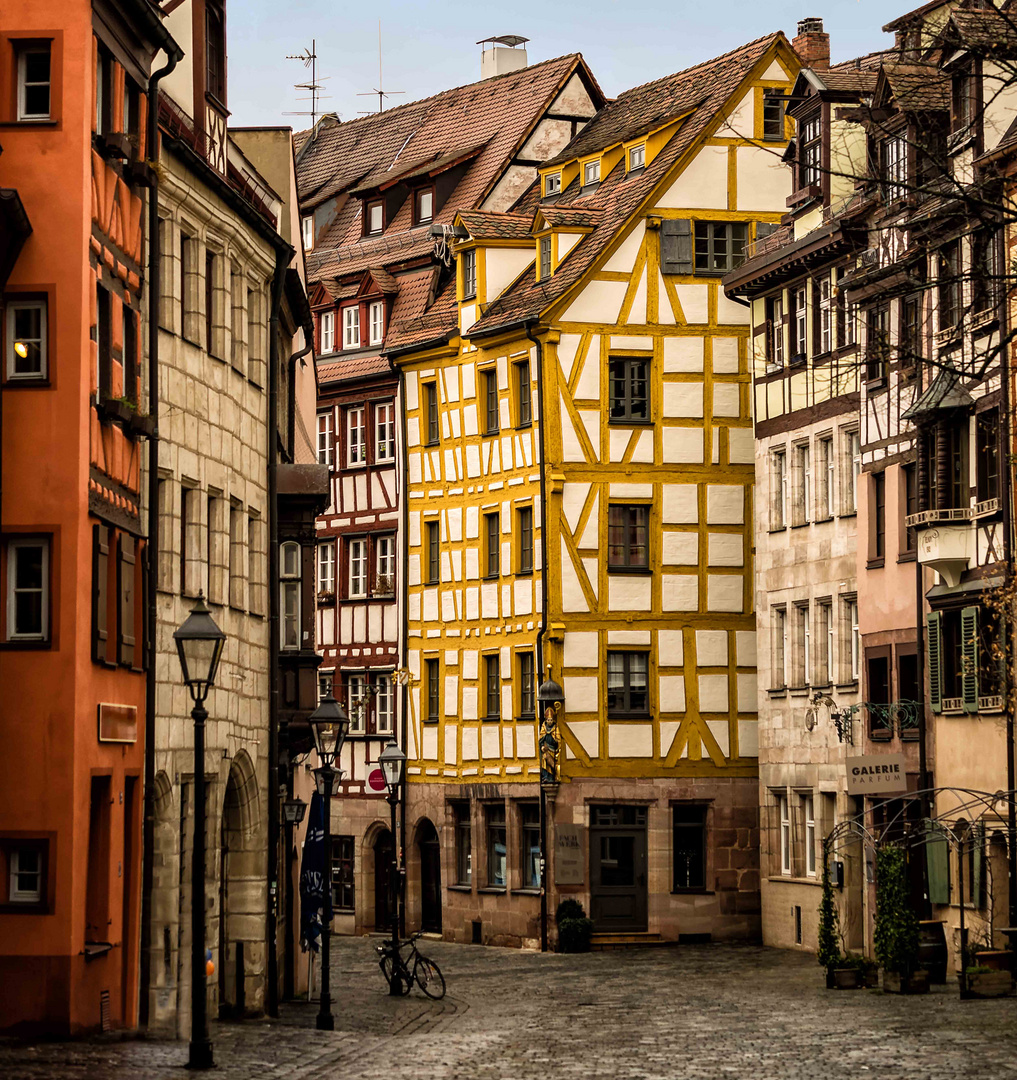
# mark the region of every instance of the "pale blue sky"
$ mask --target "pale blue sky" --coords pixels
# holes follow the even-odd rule
[[[381,17],[385,88],[407,92],[389,100],[393,105],[479,79],[481,50],[476,40],[509,32],[527,37],[530,63],[575,51],[582,52],[608,96],[694,64],[780,28],[792,39],[799,18],[822,16],[836,62],[893,44],[880,27],[920,3],[878,0],[530,0],[497,6],[470,0],[376,0],[370,3],[336,3],[332,0],[232,0],[228,5],[230,103],[233,125],[289,124],[296,129],[309,126],[309,119],[283,113],[310,108],[291,85],[309,78],[301,63],[284,59],[317,39],[318,76],[329,76],[321,108],[349,119],[376,107],[377,98],[356,96],[378,85],[377,35]]]

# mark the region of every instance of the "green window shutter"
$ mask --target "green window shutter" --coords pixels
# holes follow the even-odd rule
[[[941,612],[934,612],[927,615],[926,620],[927,665],[929,681],[929,698],[931,707],[934,713],[940,713],[942,709],[942,679]]]
[[[689,275],[693,274],[692,223],[687,219],[664,219],[661,224],[661,268],[663,273]]]
[[[950,900],[949,869],[949,850],[945,831],[942,826],[927,821],[928,838],[925,847],[928,874],[929,902],[933,904],[948,904]]]
[[[971,713],[978,712],[978,610],[977,605],[963,608],[961,615],[962,645],[962,695],[964,711]]]

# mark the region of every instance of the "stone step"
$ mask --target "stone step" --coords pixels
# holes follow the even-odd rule
[[[632,933],[593,933],[591,940],[591,950],[596,951],[613,948],[636,947],[663,947],[677,944],[676,942],[665,940],[659,933],[645,932],[634,932]]]

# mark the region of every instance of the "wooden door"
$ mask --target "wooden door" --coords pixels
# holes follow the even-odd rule
[[[593,806],[591,810],[590,845],[591,889],[591,916],[597,933],[622,933],[645,932],[647,928],[647,849],[646,808],[627,806]]]

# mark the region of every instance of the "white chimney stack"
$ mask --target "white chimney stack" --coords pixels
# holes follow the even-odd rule
[[[526,49],[520,47],[530,39],[516,35],[500,35],[477,42],[483,46],[481,79],[486,79],[525,68],[528,62]]]

